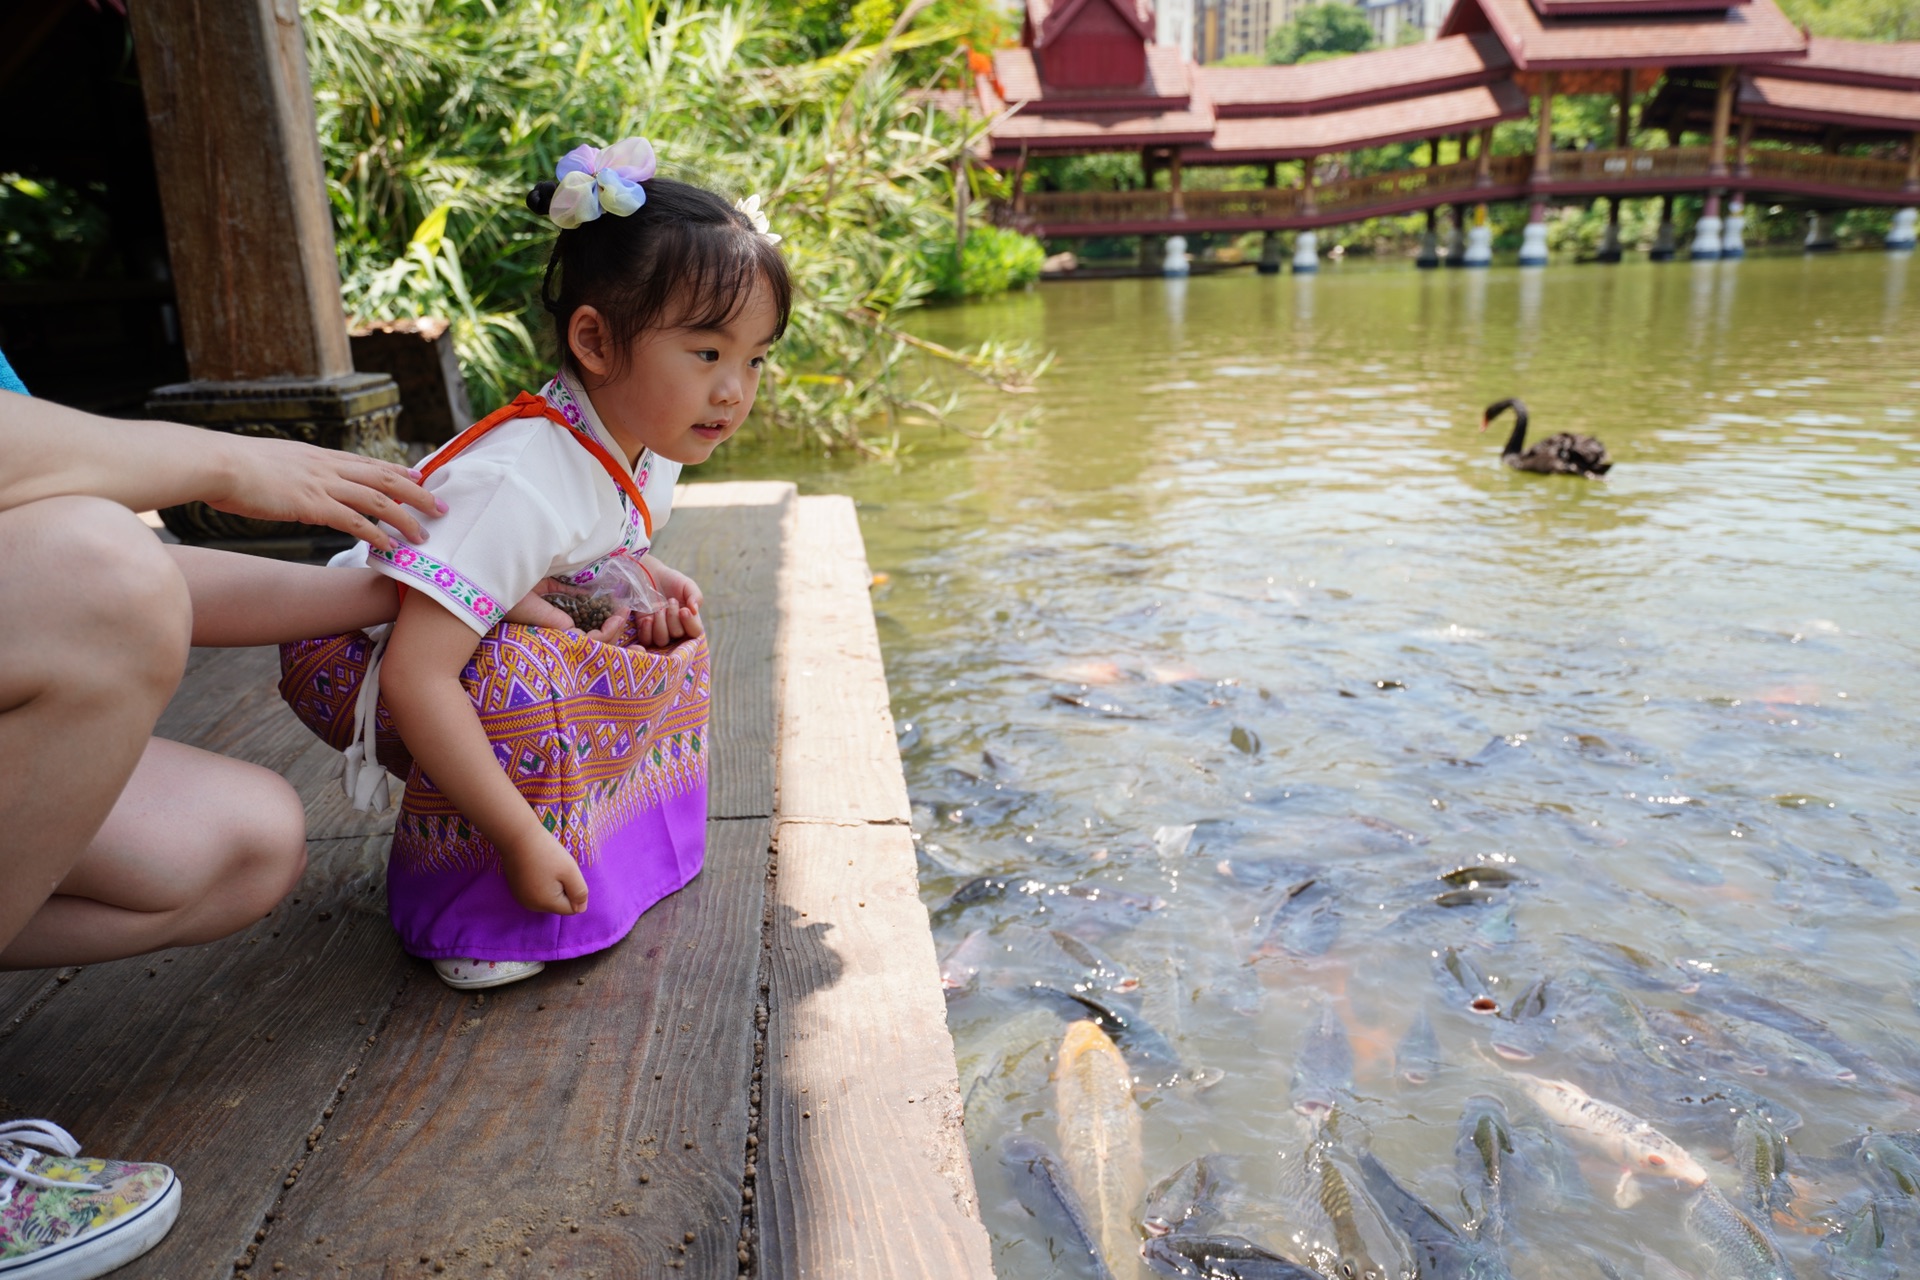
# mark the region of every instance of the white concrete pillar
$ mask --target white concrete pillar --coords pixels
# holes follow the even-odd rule
[[[1913,207],[1897,209],[1885,243],[1887,249],[1897,251],[1914,249],[1916,242],[1916,221],[1920,219],[1920,212]]]
[[[1723,222],[1719,214],[1719,195],[1711,192],[1706,198],[1701,215],[1696,224],[1694,237],[1690,249],[1690,257],[1694,260],[1716,260],[1721,256]]]
[[[1467,241],[1462,257],[1462,266],[1477,268],[1490,266],[1492,261],[1491,245],[1492,241],[1492,230],[1485,205],[1480,205],[1475,208],[1472,222],[1468,230]]]
[[[1272,231],[1263,232],[1261,254],[1257,267],[1259,274],[1277,274],[1282,270],[1284,251],[1280,233]]]
[[[1180,234],[1167,237],[1161,273],[1166,276],[1187,276],[1191,270],[1186,238]]]
[[[1804,242],[1804,249],[1808,252],[1830,251],[1836,248],[1834,236],[1834,220],[1832,215],[1824,211],[1814,211],[1809,214],[1807,235]]]
[[[1721,237],[1721,258],[1726,259],[1739,259],[1745,256],[1744,240],[1745,206],[1744,193],[1735,192],[1731,197]]]
[[[1528,222],[1525,227],[1519,255],[1519,265],[1523,267],[1546,266],[1548,261],[1546,214],[1546,203],[1537,199],[1532,205]]]
[[[1295,274],[1311,274],[1317,272],[1319,266],[1317,246],[1317,233],[1311,230],[1298,232],[1296,239],[1296,246],[1292,264]]]

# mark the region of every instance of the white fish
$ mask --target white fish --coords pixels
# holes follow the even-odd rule
[[[1627,1170],[1617,1197],[1624,1201],[1631,1190],[1629,1176],[1638,1173],[1670,1179],[1692,1188],[1707,1183],[1708,1173],[1685,1149],[1643,1120],[1614,1105],[1591,1097],[1576,1085],[1560,1080],[1548,1080],[1522,1072],[1509,1072],[1541,1110],[1585,1146]]]
[[[1068,1179],[1080,1198],[1102,1256],[1116,1277],[1139,1276],[1138,1239],[1133,1228],[1133,1216],[1145,1190],[1140,1110],[1134,1099],[1130,1070],[1110,1038],[1092,1021],[1076,1021],[1069,1026],[1057,1054],[1055,1096],[1059,1141]]]

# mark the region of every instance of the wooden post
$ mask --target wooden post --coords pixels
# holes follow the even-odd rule
[[[1910,139],[1908,150],[1908,164],[1904,190],[1909,191],[1920,191],[1920,131],[1916,131]]]
[[[1743,117],[1740,122],[1734,172],[1737,177],[1747,177],[1751,175],[1750,162],[1750,149],[1755,123],[1753,117]]]
[[[1492,130],[1490,126],[1479,131],[1475,150],[1476,167],[1475,186],[1486,187],[1492,185],[1490,164],[1491,154]]]
[[[199,381],[233,381],[280,377],[328,378],[352,372],[328,203],[297,5],[290,0],[179,0],[130,8],[190,372]]]
[[[405,456],[394,432],[400,397],[390,376],[353,372],[299,12],[296,0],[172,0],[129,6],[190,375],[195,381],[155,390],[147,408],[156,416],[253,434],[292,438],[396,459]],[[171,529],[188,541],[312,537],[309,527],[224,516],[197,505],[163,512]]]
[[[1725,177],[1729,173],[1726,161],[1727,141],[1735,82],[1735,70],[1732,66],[1721,67],[1718,76],[1712,130],[1709,145],[1709,177]]]
[[[1012,189],[1013,210],[1017,217],[1025,214],[1025,199],[1024,180],[1027,162],[1027,149],[1023,143],[1012,177],[1011,185]]]
[[[1552,128],[1552,108],[1554,92],[1554,75],[1550,72],[1541,74],[1541,87],[1538,102],[1538,123],[1533,170],[1533,177],[1536,182],[1549,180],[1551,175]]]
[[[1170,202],[1170,214],[1176,220],[1184,217],[1182,189],[1182,162],[1180,153],[1177,148],[1170,151],[1169,158]]]
[[[1319,157],[1312,156],[1305,159],[1303,167],[1302,194],[1302,213],[1311,216],[1318,212],[1315,194],[1315,171]]]
[[[1631,117],[1634,74],[1632,68],[1622,69],[1618,94],[1616,132],[1616,148],[1623,150],[1628,149],[1631,144]]]

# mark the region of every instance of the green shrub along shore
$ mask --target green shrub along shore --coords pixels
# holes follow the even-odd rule
[[[981,38],[982,12],[948,1],[900,15],[883,0],[866,0],[843,13],[815,3],[782,15],[751,2],[732,8],[606,0],[318,0],[304,12],[348,311],[363,320],[447,315],[479,411],[543,380],[552,362],[547,322],[536,301],[552,230],[523,207],[524,193],[572,146],[646,135],[660,153],[661,169],[739,198],[758,193],[788,254],[798,288],[795,319],[772,364],[754,419],[825,447],[883,451],[901,424],[944,420],[956,404],[954,369],[997,387],[1021,387],[1032,373],[1025,353],[992,346],[952,352],[901,332],[899,316],[932,295],[974,296],[1037,279],[1038,242],[984,225],[985,203],[1004,183],[971,163],[970,148],[984,124],[936,109],[920,91],[964,69],[964,41]],[[956,174],[964,165],[971,203],[965,252],[955,257]]]

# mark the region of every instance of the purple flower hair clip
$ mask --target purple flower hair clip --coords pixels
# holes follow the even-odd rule
[[[565,230],[599,218],[603,212],[623,217],[631,215],[645,204],[647,196],[642,184],[655,176],[657,162],[653,145],[645,139],[632,136],[601,150],[584,144],[567,153],[556,165],[557,186],[547,212],[553,222]]]

